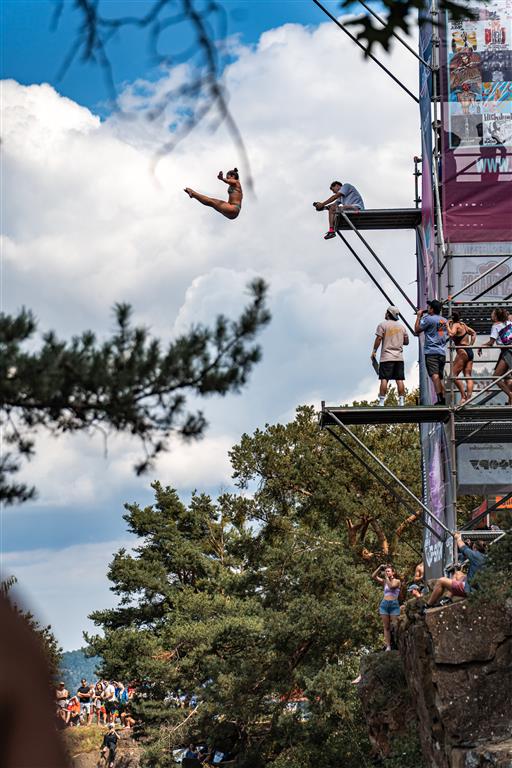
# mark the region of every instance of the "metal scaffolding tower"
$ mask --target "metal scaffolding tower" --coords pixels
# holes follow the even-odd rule
[[[457,556],[453,533],[459,529],[472,530],[486,514],[502,509],[512,495],[512,408],[500,402],[500,381],[510,376],[510,370],[501,377],[482,368],[496,363],[487,350],[484,359],[475,354],[474,395],[462,404],[459,400],[454,367],[457,348],[451,341],[447,348],[446,406],[432,404],[432,390],[425,371],[421,342],[419,346],[421,406],[395,408],[331,406],[322,403],[319,425],[329,431],[345,450],[349,451],[408,508],[422,509],[427,575],[438,576]],[[335,224],[337,235],[390,305],[405,301],[415,312],[415,305],[362,233],[366,231],[411,229],[416,232],[418,272],[425,275],[418,285],[417,305],[424,308],[426,298],[436,298],[442,303],[444,316],[448,318],[457,309],[466,324],[488,340],[492,324],[492,313],[496,306],[512,311],[512,296],[495,292],[512,282],[512,231],[508,239],[500,235],[499,242],[485,242],[485,220],[475,207],[447,205],[447,193],[450,181],[468,181],[467,173],[473,177],[490,150],[482,146],[467,149],[456,159],[454,175],[447,176],[451,126],[442,87],[454,54],[448,54],[443,22],[434,0],[430,12],[421,16],[419,53],[420,81],[420,103],[423,157],[415,159],[416,207],[408,209],[382,209],[353,212],[340,209]],[[418,424],[421,436],[423,471],[423,498],[419,499],[363,442],[351,425]],[[487,512],[470,521],[457,520],[457,497],[460,491],[486,494],[491,485],[483,477],[493,473],[507,479],[492,483],[493,493],[500,493]],[[393,302],[377,277],[379,268],[390,281],[401,298]],[[475,276],[461,275],[461,260],[469,254],[477,266]],[[478,247],[472,242],[466,246],[468,228],[478,227]],[[504,535],[501,529],[480,534],[489,539],[497,539]],[[453,217],[461,233],[462,246],[453,236]],[[476,353],[482,350],[482,340],[472,346]],[[504,455],[488,453],[499,445]],[[413,330],[402,313],[401,318],[409,330]],[[418,178],[422,176],[422,196],[418,187]],[[434,480],[433,466],[441,476]],[[511,173],[503,163],[504,174]],[[330,16],[346,32],[344,26]]]

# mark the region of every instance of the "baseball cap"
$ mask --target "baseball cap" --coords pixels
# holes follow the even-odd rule
[[[388,313],[393,316],[394,319],[398,319],[400,312],[398,308],[395,306],[391,305],[387,307],[387,313]]]
[[[432,300],[427,301],[427,306],[429,306],[433,309],[435,314],[440,314],[440,313],[442,309],[442,303],[439,301],[434,299]]]

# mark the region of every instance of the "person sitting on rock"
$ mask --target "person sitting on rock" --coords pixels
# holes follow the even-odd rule
[[[420,598],[429,592],[424,580],[424,567],[422,561],[415,567],[414,580],[407,588],[407,593],[409,598]]]
[[[463,571],[459,570],[455,571],[452,578],[447,577],[443,577],[437,580],[431,595],[426,605],[426,608],[435,607],[445,591],[446,590],[448,597],[465,597],[470,593],[472,584],[476,574],[485,564],[486,558],[485,549],[485,545],[478,541],[474,541],[471,548],[464,542],[460,533],[456,532],[454,537],[459,551],[469,562],[467,576]]]

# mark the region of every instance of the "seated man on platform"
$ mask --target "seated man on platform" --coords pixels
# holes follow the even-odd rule
[[[338,211],[362,211],[365,207],[362,197],[356,188],[350,184],[337,181],[333,181],[330,186],[330,190],[333,194],[324,202],[314,202],[313,205],[317,211],[328,210],[329,228],[323,239],[330,239],[335,237],[335,218]]]
[[[389,380],[395,380],[398,393],[398,406],[404,406],[405,388],[405,382],[403,350],[403,346],[410,344],[406,328],[399,321],[399,309],[394,306],[389,306],[386,311],[385,320],[379,324],[376,330],[376,335],[371,356],[373,362],[380,346],[382,345],[378,373],[380,381],[379,396],[379,406],[384,406]]]
[[[438,601],[446,590],[448,597],[466,597],[471,591],[471,584],[473,583],[476,573],[485,565],[486,559],[486,549],[484,544],[477,541],[473,541],[471,549],[463,540],[461,535],[458,531],[454,537],[459,551],[469,562],[468,570],[467,574],[460,570],[455,571],[452,578],[447,577],[443,577],[437,580],[431,595],[426,605],[426,608],[435,607]]]
[[[447,320],[441,316],[442,303],[435,299],[427,302],[428,310],[418,310],[414,331],[418,335],[423,332],[425,334],[424,347],[425,363],[427,372],[433,383],[437,398],[436,405],[445,405],[444,370],[446,359],[446,346],[449,340],[448,325]]]

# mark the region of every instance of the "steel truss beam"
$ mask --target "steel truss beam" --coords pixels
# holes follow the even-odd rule
[[[330,427],[326,427],[325,429],[380,483],[384,487],[412,514],[417,515],[417,510],[405,499],[385,480],[371,467],[367,463],[359,454],[335,432]],[[424,526],[430,530],[433,535],[441,541],[446,540],[426,522],[424,512],[421,517]]]
[[[478,514],[477,516],[472,518],[465,523],[460,530],[461,532],[465,532],[470,526],[474,526],[488,515],[496,511],[499,511],[505,509],[501,505],[505,504],[509,500],[512,498],[512,491],[497,502],[490,507],[489,507],[484,511]]]
[[[372,273],[359,256],[352,246],[340,231],[337,231],[337,234],[349,250],[354,256],[360,265],[378,289],[386,299],[390,305],[394,304],[393,300],[388,295]],[[414,331],[408,322],[400,312],[400,317],[409,330],[414,336]]]
[[[356,38],[344,25],[319,2],[319,0],[312,0],[358,47],[359,47],[363,50],[366,56],[374,61],[381,69],[387,73],[390,78],[418,104],[419,104],[419,99],[394,75]]]
[[[411,307],[416,314],[417,308],[381,260],[373,249],[348,217],[344,210],[340,211],[342,217],[344,218],[346,222],[361,241],[388,277],[393,283],[403,297]]]
[[[440,520],[436,516],[383,462],[365,445],[363,441],[359,438],[340,420],[331,412],[331,416],[340,427],[368,454],[394,482],[398,484],[407,495],[412,498],[414,502],[420,506],[422,510],[440,526],[448,535],[453,536],[453,532]]]

